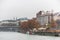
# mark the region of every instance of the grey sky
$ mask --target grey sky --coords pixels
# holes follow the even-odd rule
[[[36,13],[41,10],[52,10],[53,9],[55,11],[60,11],[60,0],[0,0],[0,19],[11,19],[13,17],[19,17],[17,18],[26,17],[31,18],[36,16]]]

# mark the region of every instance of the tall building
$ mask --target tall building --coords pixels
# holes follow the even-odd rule
[[[41,26],[46,25],[52,21],[53,19],[53,14],[48,12],[49,11],[45,12],[41,11],[37,13],[36,18],[37,16],[37,21],[39,22]]]

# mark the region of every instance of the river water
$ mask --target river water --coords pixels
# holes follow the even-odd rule
[[[0,40],[60,40],[60,37],[51,36],[47,36],[35,35],[31,35],[25,34],[14,32],[0,32]]]
[[[27,39],[30,40],[60,40],[60,37],[51,36],[47,36],[35,35],[27,35]]]

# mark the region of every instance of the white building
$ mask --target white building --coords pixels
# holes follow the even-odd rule
[[[19,25],[18,21],[14,20],[4,20],[0,22],[0,26],[18,26]]]
[[[37,20],[41,25],[45,25],[49,23],[50,23],[53,18],[53,14],[51,13],[44,13],[43,11],[39,11],[41,12],[37,13]],[[43,13],[45,14],[42,14]]]
[[[18,22],[19,21],[13,20],[4,20],[0,22],[0,31],[16,31],[16,32],[20,31],[20,26]]]

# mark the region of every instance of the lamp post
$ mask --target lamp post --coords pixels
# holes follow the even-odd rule
[[[46,29],[47,27],[48,23],[47,25],[46,23]]]

